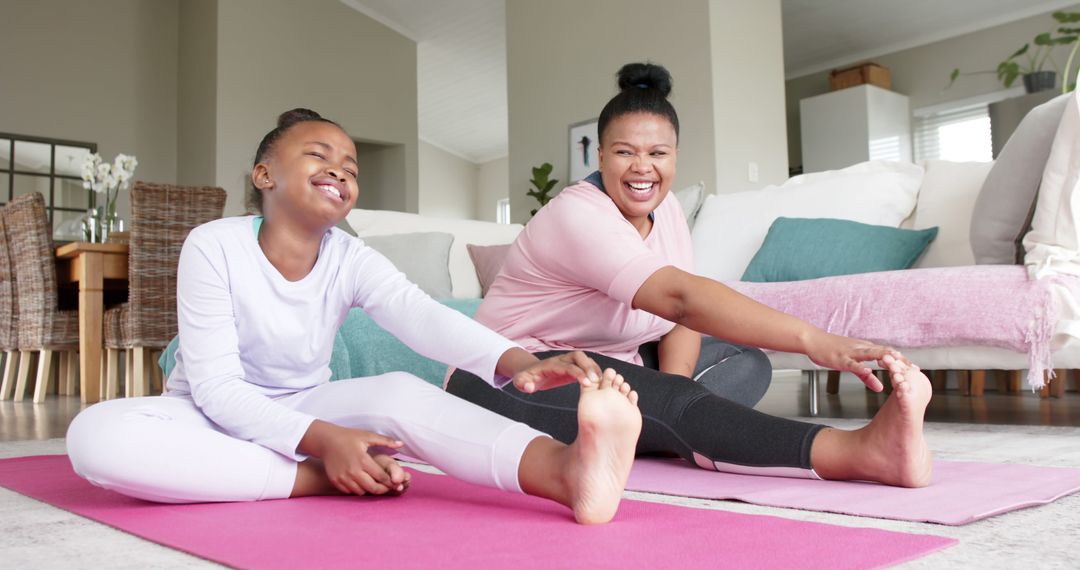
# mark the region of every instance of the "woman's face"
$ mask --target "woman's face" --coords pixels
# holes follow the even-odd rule
[[[648,215],[655,210],[668,194],[676,171],[677,137],[673,126],[667,118],[651,113],[633,113],[617,117],[608,123],[599,152],[600,173],[607,193],[628,221],[640,230],[649,225]]]
[[[308,225],[325,229],[334,225],[346,216],[355,204],[358,192],[356,152],[354,143],[345,132],[335,125],[320,121],[306,121],[290,127],[276,143],[266,160],[255,167],[252,173],[252,182],[263,191],[264,210],[268,216],[286,215]]]

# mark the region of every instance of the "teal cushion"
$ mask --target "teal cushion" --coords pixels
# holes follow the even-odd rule
[[[353,377],[374,376],[395,371],[403,371],[414,375],[426,381],[441,387],[448,365],[424,357],[414,352],[389,333],[380,327],[360,309],[352,309],[339,332],[348,347],[350,367]],[[470,317],[474,316],[482,299],[473,299],[444,299],[441,303]],[[453,342],[449,337],[446,342]]]
[[[797,281],[839,275],[906,269],[912,266],[938,233],[937,227],[920,230],[909,230],[836,219],[808,219],[779,217],[772,224],[762,245],[751,261],[742,277],[742,281],[761,282]]]
[[[350,368],[349,351],[340,330],[335,336],[330,365],[331,372],[330,381],[354,377]],[[166,379],[175,367],[175,352],[179,344],[178,335],[172,339],[159,358],[158,364],[163,373]]]

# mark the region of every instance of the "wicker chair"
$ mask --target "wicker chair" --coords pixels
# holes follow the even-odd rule
[[[4,356],[4,363],[2,381],[0,385],[0,400],[10,399],[13,391],[16,377],[16,368],[18,361],[18,333],[17,328],[18,310],[13,279],[12,259],[10,255],[5,221],[6,206],[0,210],[0,349]]]
[[[216,187],[190,187],[136,182],[132,190],[129,271],[129,302],[105,312],[104,330],[106,353],[106,397],[114,397],[118,386],[118,350],[127,349],[125,395],[146,396],[150,391],[150,378],[158,374],[152,358],[155,352],[162,350],[178,332],[176,306],[176,275],[181,247],[188,234],[194,227],[221,217],[226,199],[226,190]]]
[[[20,352],[20,361],[15,387],[14,400],[19,401],[24,398],[33,351],[39,352],[34,399],[35,403],[43,402],[51,379],[53,356],[55,352],[62,352],[62,386],[73,386],[75,367],[69,364],[78,347],[78,312],[74,310],[60,310],[58,306],[57,278],[51,227],[46,211],[44,197],[39,193],[35,192],[14,198],[6,208],[4,218],[14,270],[15,293],[19,307],[17,346]]]

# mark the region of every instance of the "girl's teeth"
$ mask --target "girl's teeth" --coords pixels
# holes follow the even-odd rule
[[[320,188],[332,194],[336,197],[341,198],[341,194],[335,187],[328,185],[321,185]]]

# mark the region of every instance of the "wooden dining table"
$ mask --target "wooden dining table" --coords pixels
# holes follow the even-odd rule
[[[104,290],[126,289],[128,277],[128,262],[129,246],[125,243],[104,243],[72,242],[56,247],[58,285],[78,284],[80,398],[83,403],[95,403],[101,398],[101,365],[103,341]]]

